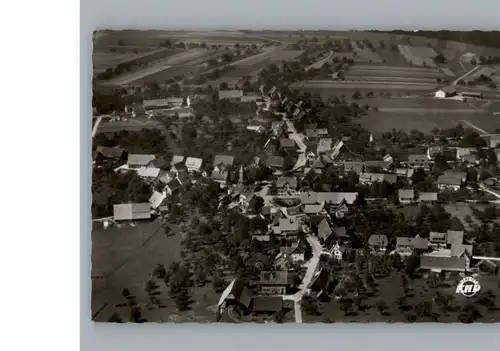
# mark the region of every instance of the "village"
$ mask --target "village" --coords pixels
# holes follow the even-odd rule
[[[98,118],[94,126],[93,171],[113,170],[105,177],[125,177],[120,187],[134,186],[141,194],[133,197],[143,200],[109,203],[109,196],[93,209],[93,223],[104,236],[115,228],[139,227],[143,222],[160,224],[152,236],[164,235],[167,241],[176,238],[180,256],[169,265],[160,261],[148,264],[153,271],[136,286],[145,285],[148,303],[139,304],[127,286],[115,287],[128,302],[94,310],[94,318],[107,308],[109,321],[119,321],[130,307],[135,322],[149,314],[160,318],[162,302],[158,302],[163,290],[174,303],[175,314],[199,303],[192,291],[211,281],[215,293],[206,320],[190,313],[189,320],[202,321],[284,323],[366,321],[374,310],[377,320],[393,322],[444,321],[471,323],[477,320],[499,321],[495,293],[500,287],[498,268],[500,261],[500,215],[496,205],[500,202],[500,134],[479,132],[477,127],[461,122],[450,128],[433,128],[431,135],[413,129],[408,133],[394,129],[375,135],[354,123],[358,115],[367,115],[373,108],[356,104],[355,96],[326,102],[311,94],[297,94],[269,82],[250,94],[238,89],[221,89],[205,94],[185,93],[125,105],[124,113],[106,116],[108,123]],[[201,128],[186,132],[187,124],[214,125],[202,150],[187,153],[139,152],[99,137],[99,122],[111,134],[121,125],[142,116],[144,121],[136,129],[168,127],[179,135],[196,135],[193,140],[200,139]],[[218,111],[245,106],[246,118],[213,122],[200,115],[201,105]],[[457,285],[463,277],[473,277],[481,283],[481,292],[472,300],[454,293]],[[435,92],[433,99],[457,98],[456,88],[446,87]],[[209,147],[219,139],[231,140],[226,152],[211,152]],[[107,280],[107,273],[99,274],[99,259],[93,259],[93,281]],[[169,143],[190,143],[170,131],[166,138]],[[481,99],[480,94],[461,92],[461,99]],[[246,151],[240,156],[235,151],[237,146]]]

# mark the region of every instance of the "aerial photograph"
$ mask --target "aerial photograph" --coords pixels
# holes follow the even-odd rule
[[[91,314],[93,322],[128,323],[439,323],[500,323],[500,31],[396,30],[339,31],[331,30],[100,30],[93,33],[92,130],[92,231]]]

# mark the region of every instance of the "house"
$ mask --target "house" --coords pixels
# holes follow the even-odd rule
[[[296,144],[295,140],[286,138],[284,138],[280,140],[280,148],[282,149],[289,150],[293,150],[296,148]]]
[[[275,313],[283,310],[283,298],[280,296],[254,296],[252,300],[253,310],[256,313]]]
[[[403,204],[409,204],[415,201],[415,194],[413,189],[399,189],[398,192],[398,198],[400,203]]]
[[[332,139],[330,138],[323,138],[319,140],[319,141],[317,149],[317,154],[328,153],[332,150]]]
[[[154,99],[150,100],[144,100],[143,102],[143,106],[146,111],[148,111],[158,109],[164,109],[172,107],[171,102],[170,100],[166,99]]]
[[[396,251],[399,255],[403,256],[407,256],[411,255],[415,251],[419,252],[428,250],[429,246],[429,242],[427,238],[421,238],[417,236],[413,238],[403,237],[396,237]]]
[[[421,192],[423,193],[419,193],[418,202],[428,202],[432,203],[433,202],[437,202],[438,198],[438,194],[435,192]]]
[[[392,164],[394,161],[393,157],[389,154],[387,154],[383,157],[383,161]]]
[[[323,137],[327,136],[328,134],[328,130],[325,128],[320,128],[316,130],[318,136]]]
[[[220,166],[213,170],[211,174],[211,179],[221,185],[221,187],[225,187],[229,178],[229,173],[225,166],[221,165]]]
[[[147,219],[151,219],[151,214],[150,203],[131,203],[127,204],[117,204],[113,205],[113,217],[114,221],[126,221]]]
[[[187,168],[188,172],[198,172],[200,171],[203,160],[200,158],[191,157],[187,157],[185,164],[186,168]]]
[[[191,180],[183,175],[180,175],[174,179],[167,184],[165,188],[166,191],[168,195],[172,195],[174,193],[191,184]]]
[[[141,167],[138,169],[137,170],[137,174],[142,178],[144,178],[149,180],[153,180],[157,178],[159,176],[160,170],[159,168],[153,167],[147,166],[149,167]]]
[[[225,166],[225,167],[230,169],[233,166],[234,162],[234,156],[217,154],[219,155],[217,155],[215,156],[213,162],[214,170],[218,170],[218,167],[221,165]]]
[[[149,200],[149,201],[151,208],[156,209],[159,207],[166,198],[167,195],[166,192],[162,192],[154,191]]]
[[[457,90],[452,86],[448,86],[439,90],[435,93],[435,97],[438,98],[447,98],[458,95],[457,94]]]
[[[218,307],[229,305],[238,306],[243,308],[243,310],[249,310],[252,301],[253,295],[247,287],[242,279],[236,278],[226,288],[221,295],[218,303]]]
[[[283,169],[284,165],[284,158],[279,156],[269,156],[266,161],[266,165],[269,167],[274,170],[278,169],[279,170]]]
[[[362,173],[364,168],[362,162],[348,161],[344,162],[343,163],[344,169],[344,173],[355,172],[356,174],[360,174]]]
[[[309,139],[316,139],[318,136],[317,130],[315,129],[306,129],[305,132],[306,137]]]
[[[93,155],[93,157],[96,163],[102,163],[102,161],[109,159],[118,161],[123,160],[127,157],[127,153],[126,150],[121,148],[117,146],[113,147],[108,147],[98,146],[95,151]]]
[[[342,226],[341,227],[337,226],[336,225],[333,229],[333,233],[334,233],[336,239],[339,240],[349,238],[349,236],[347,233],[346,227]]]
[[[331,151],[330,158],[333,160],[335,160],[338,156],[339,155],[341,150],[344,145],[342,140],[337,140],[332,148],[332,153]]]
[[[369,237],[368,244],[373,253],[383,253],[387,250],[388,240],[386,235],[382,235],[374,234]]]
[[[170,110],[164,111],[163,111],[167,116],[171,117],[176,116],[180,118],[188,118],[194,116],[194,109],[190,107],[184,107],[182,108],[178,108]]]
[[[471,155],[466,155],[461,158],[461,160],[462,162],[468,164],[470,168],[471,167],[475,165],[479,165],[479,159],[478,159],[476,154],[469,154]]]
[[[362,184],[372,184],[378,182],[382,183],[383,181],[387,182],[391,184],[395,184],[397,181],[397,175],[393,174],[383,173],[361,173],[359,177],[359,183]]]
[[[253,94],[251,95],[243,95],[241,98],[241,102],[255,102],[262,99],[261,98],[259,95]]]
[[[408,178],[411,182],[411,179],[414,173],[414,169],[412,168],[397,168],[395,171],[397,176],[402,177]]]
[[[429,235],[429,240],[430,246],[434,249],[442,248],[446,248],[447,244],[447,233],[445,232],[430,232]]]
[[[260,280],[259,284],[262,290],[261,290],[263,294],[277,295],[286,294],[286,287],[290,285],[289,276],[288,271],[284,270],[280,271],[261,271]]]
[[[427,154],[411,154],[409,155],[408,156],[408,165],[413,168],[422,168],[426,170],[430,170],[430,163],[431,163],[427,156]]]
[[[278,196],[291,195],[296,193],[297,185],[298,185],[297,180],[295,177],[285,177],[283,176],[277,179],[276,185],[278,190]]]
[[[171,167],[172,166],[176,165],[180,163],[184,163],[185,157],[180,155],[174,155],[171,160],[170,163]]]
[[[279,218],[278,221],[278,225],[273,227],[272,228],[274,234],[279,234],[283,235],[292,234],[299,232],[300,228],[300,224],[297,219],[289,218]]]
[[[219,100],[227,99],[228,100],[241,100],[241,99],[243,96],[243,91],[241,90],[221,90],[218,92],[218,96]]]
[[[332,247],[331,252],[334,258],[340,261],[343,260],[344,254],[346,250],[346,247],[344,246],[339,245],[339,243],[335,243]]]
[[[286,246],[280,247],[280,253],[286,256],[292,257],[291,258],[292,262],[296,262],[305,261],[304,257],[305,251],[303,248],[299,247],[299,243],[295,243],[290,246]]]
[[[365,170],[371,169],[375,169],[379,170],[388,171],[389,168],[391,164],[391,162],[390,162],[374,160],[372,161],[366,161],[363,163]]]
[[[436,156],[442,152],[442,147],[440,146],[432,146],[427,148],[427,158],[430,160],[434,160]]]
[[[352,205],[358,196],[358,192],[309,192],[301,195],[300,198],[302,204],[319,204],[323,202],[326,204],[341,204],[344,200],[348,205]]]
[[[481,136],[485,141],[488,147],[493,148],[497,148],[500,143],[500,134],[489,134],[487,135],[483,135]]]
[[[326,218],[323,218],[323,219],[319,224],[317,228],[317,235],[320,240],[320,241],[324,242],[330,237],[333,232]]]
[[[456,159],[461,161],[464,156],[468,156],[471,155],[472,151],[472,149],[470,148],[456,148]]]
[[[167,171],[160,171],[158,178],[159,181],[166,185],[167,184],[175,178],[177,177],[177,174],[175,172]]]
[[[170,169],[170,161],[167,157],[163,156],[156,158],[149,163],[149,167],[150,166],[164,170]]]
[[[457,257],[437,256],[433,256],[423,255],[420,260],[420,270],[428,270],[432,272],[440,273],[444,271],[453,272],[451,271],[460,272],[466,272],[467,268],[467,263],[465,257]]]
[[[128,157],[127,162],[127,166],[130,168],[139,168],[148,166],[150,162],[154,160],[157,156],[150,154],[129,154]]]
[[[439,176],[437,182],[437,187],[441,190],[450,189],[455,191],[459,190],[461,186],[466,180],[466,176],[467,176],[465,172],[445,172],[444,174]]]
[[[337,218],[343,218],[347,215],[349,211],[346,200],[344,198],[339,205],[334,207],[331,207],[331,209],[330,213],[334,215]]]

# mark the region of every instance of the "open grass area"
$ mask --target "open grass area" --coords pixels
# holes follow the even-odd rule
[[[181,238],[177,236],[166,237],[159,221],[136,222],[132,225],[125,224],[104,229],[92,230],[92,276],[97,278],[92,280],[92,313],[94,314],[104,306],[108,306],[98,316],[97,321],[107,320],[114,311],[116,304],[122,303],[123,298],[121,294],[122,289],[128,288],[135,297],[138,305],[148,303],[148,297],[144,290],[144,287],[156,265],[161,263],[167,267],[172,261],[180,259],[181,245]]]
[[[405,110],[396,110],[389,112],[374,112],[362,117],[360,123],[367,129],[373,133],[381,133],[389,131],[393,129],[409,132],[414,129],[416,129],[426,134],[431,134],[434,128],[445,129],[451,128],[465,120],[486,131],[491,132],[500,127],[500,120],[491,118],[489,114],[480,112],[474,113],[455,111],[452,113],[444,113],[437,110],[420,109],[416,108]]]
[[[436,287],[429,286],[424,278],[418,278],[410,281],[411,291],[407,298],[405,311],[401,310],[396,300],[405,295],[401,282],[401,278],[394,274],[393,276],[381,278],[375,280],[377,293],[373,296],[363,300],[361,311],[351,311],[346,315],[341,309],[341,302],[333,300],[319,304],[321,315],[314,316],[303,314],[304,323],[324,322],[326,317],[333,323],[371,323],[375,322],[390,323],[408,323],[407,315],[415,315],[415,306],[424,301],[432,302],[432,312],[436,314],[437,320],[426,317],[417,318],[417,322],[429,322],[452,323],[458,322],[459,309],[472,302],[479,310],[483,316],[477,322],[488,323],[500,321],[500,312],[496,310],[489,310],[476,302],[484,296],[481,292],[471,299],[455,293],[460,277],[443,280],[441,284]],[[500,276],[489,276],[485,275],[478,278],[483,292],[490,290],[497,291],[500,280]],[[450,295],[454,297],[451,310],[445,310],[432,300],[436,298],[438,292],[442,294]],[[376,306],[379,301],[384,301],[389,308],[381,315]],[[500,295],[493,297],[498,307],[500,304]]]

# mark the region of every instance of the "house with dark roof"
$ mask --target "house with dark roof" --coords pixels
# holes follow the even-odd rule
[[[397,183],[397,175],[388,173],[361,173],[359,177],[359,183],[362,184],[368,184],[387,182],[391,184],[393,184]]]
[[[162,170],[166,170],[170,169],[170,162],[171,162],[166,156],[162,156],[160,157],[155,159],[151,161],[149,165],[153,167],[158,168]]]
[[[424,252],[429,249],[429,242],[427,238],[421,238],[418,236],[413,238],[405,237],[396,237],[396,253],[402,256],[408,256],[415,252]]]
[[[127,160],[127,166],[130,168],[136,168],[145,167],[149,165],[151,161],[153,161],[156,157],[155,155],[151,154],[129,154]]]
[[[359,175],[359,174],[363,173],[364,167],[363,162],[351,161],[345,161],[347,162],[343,162],[344,169],[344,173],[354,172]]]
[[[215,155],[213,162],[214,170],[221,165],[226,166],[224,167],[229,168],[233,166],[234,162],[234,156],[217,154],[219,155]]]
[[[467,263],[465,257],[459,257],[437,256],[431,256],[425,255],[420,257],[420,270],[428,270],[432,272],[440,273],[444,271],[451,272],[466,272],[467,268]]]
[[[101,164],[105,160],[124,161],[127,157],[127,151],[119,146],[111,147],[98,146],[93,154],[93,158],[96,164]]]
[[[281,178],[280,176],[276,182],[276,184],[278,191],[278,196],[283,196],[296,194],[297,193],[297,189],[298,183],[296,178],[292,176],[291,177],[287,176],[287,177],[283,176]]]
[[[221,295],[218,304],[219,308],[224,305],[230,305],[237,306],[243,309],[243,311],[249,311],[252,301],[253,295],[246,285],[242,279],[236,278],[226,288]]]
[[[151,217],[151,212],[150,203],[131,203],[127,204],[117,204],[113,205],[113,217],[114,221],[128,221],[150,219]]]
[[[374,234],[369,237],[368,244],[370,248],[373,253],[383,253],[386,251],[388,244],[388,239],[386,235],[385,235]]]
[[[447,86],[439,90],[435,93],[435,97],[438,98],[446,98],[450,97],[455,96],[457,95],[457,91],[454,87],[450,85],[451,86]]]
[[[300,224],[297,219],[289,218],[279,218],[277,222],[278,222],[277,225],[272,227],[273,232],[274,234],[289,235],[297,234],[300,230]]]
[[[448,189],[456,191],[460,189],[461,186],[465,183],[467,175],[465,172],[445,172],[444,174],[439,176],[436,184],[439,189],[442,190]]]
[[[330,214],[334,215],[337,218],[343,218],[348,214],[349,210],[347,202],[344,198],[339,205],[330,205]]]
[[[302,204],[319,204],[323,202],[326,204],[341,204],[344,200],[348,205],[352,205],[358,196],[358,192],[309,192],[301,195],[300,198]]]
[[[284,158],[280,156],[269,156],[266,161],[266,165],[269,167],[274,170],[282,170],[284,166]]]
[[[287,138],[282,138],[280,141],[280,147],[281,149],[290,150],[295,150],[296,148],[296,144],[295,140]]]
[[[280,296],[254,296],[252,305],[253,307],[253,311],[257,313],[275,313],[283,310],[283,298]]]
[[[407,165],[415,169],[416,168],[423,168],[424,170],[428,170],[430,169],[431,161],[428,159],[427,154],[412,154],[408,155],[408,160]]]
[[[331,228],[329,223],[325,217],[319,224],[317,228],[317,234],[320,241],[324,243],[331,235],[333,232]]]
[[[262,271],[260,277],[259,285],[261,286],[261,292],[264,294],[280,295],[286,293],[286,288],[291,284],[289,277],[288,271],[284,270],[285,271]]]

